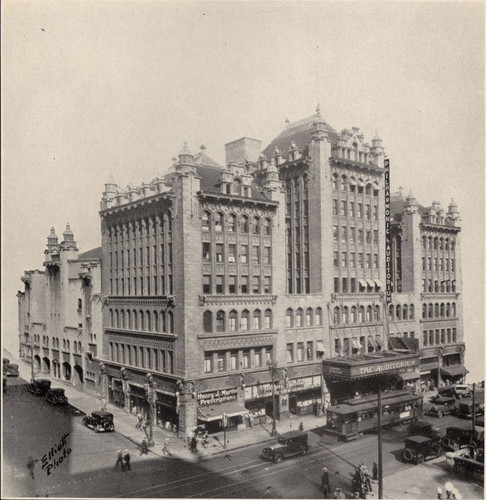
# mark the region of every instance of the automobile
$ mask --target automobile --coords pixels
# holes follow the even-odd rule
[[[419,465],[429,458],[436,458],[443,455],[446,452],[441,444],[440,438],[436,437],[417,436],[412,436],[405,439],[405,447],[402,453],[403,459],[407,462],[414,462]]]
[[[429,437],[439,437],[439,429],[434,427],[430,423],[419,421],[415,422],[411,422],[408,428],[408,435],[419,435]]]
[[[288,457],[306,454],[309,448],[308,441],[308,435],[306,432],[296,431],[291,431],[278,436],[276,444],[263,449],[263,459],[272,460],[277,463]]]
[[[3,366],[3,372],[4,376],[9,376],[18,377],[19,375],[19,368],[17,364],[9,363],[4,363]]]
[[[446,434],[442,437],[441,442],[442,446],[448,449],[457,450],[463,447],[468,445],[477,446],[477,439],[475,439],[474,432],[470,429],[463,429],[459,427],[447,427],[446,430]]]
[[[3,358],[3,364],[7,364],[11,362],[10,361],[8,358]]]
[[[38,396],[45,396],[50,389],[51,387],[51,381],[47,379],[31,379],[31,380],[27,387],[29,391],[33,393]]]
[[[46,394],[46,401],[51,404],[56,405],[58,405],[67,404],[68,400],[68,399],[65,395],[65,390],[61,388],[50,388]]]
[[[425,411],[425,415],[436,416],[440,418],[444,415],[454,413],[456,409],[456,401],[454,397],[439,396],[434,397],[434,404],[429,408]]]
[[[454,385],[445,386],[438,389],[438,395],[441,396],[456,397],[454,398],[461,399],[467,397],[471,395],[471,391],[468,385],[462,384],[452,384]]]
[[[103,411],[95,411],[90,414],[85,416],[83,419],[83,424],[89,428],[93,429],[96,432],[109,432],[114,430],[113,414],[109,412]]]

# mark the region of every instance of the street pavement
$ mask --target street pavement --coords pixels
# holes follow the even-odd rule
[[[210,498],[321,498],[320,477],[322,465],[329,468],[332,489],[338,486],[349,492],[351,474],[360,462],[365,462],[370,470],[377,456],[377,438],[369,434],[351,443],[334,443],[318,429],[325,424],[325,417],[293,417],[290,422],[276,424],[280,433],[297,428],[301,422],[306,430],[316,429],[309,433],[310,452],[305,456],[286,460],[278,464],[263,461],[260,455],[264,443],[275,439],[270,437],[271,425],[229,433],[227,447],[223,449],[223,436],[213,436],[207,449],[200,448],[197,454],[191,454],[185,441],[158,427],[154,428],[155,445],[146,456],[141,456],[138,447],[145,434],[135,428],[135,417],[109,404],[108,410],[115,414],[116,433],[97,434],[82,425],[82,415],[100,408],[100,401],[95,397],[55,380],[52,385],[64,387],[70,403],[69,407],[53,407],[25,390],[25,381],[10,378],[4,398],[4,478],[2,499],[17,496],[95,497]],[[407,426],[400,426],[384,432],[384,498],[437,498],[437,486],[444,488],[445,481],[452,481],[464,498],[483,498],[483,490],[480,486],[454,477],[445,467],[445,459],[441,458],[418,466],[403,463],[400,458]],[[48,478],[38,463],[33,480],[27,475],[26,462],[29,455],[40,458],[67,433],[70,454],[66,464],[58,466]],[[118,448],[128,448],[132,456],[132,471],[124,472],[113,470]],[[449,425],[470,425],[451,416],[440,419],[428,418],[443,429]],[[163,442],[166,436],[170,437],[171,457],[161,455]],[[19,361],[21,378],[30,379],[30,365]],[[372,495],[377,498],[377,484]]]

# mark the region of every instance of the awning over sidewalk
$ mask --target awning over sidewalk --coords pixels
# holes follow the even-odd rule
[[[404,381],[413,380],[420,378],[420,373],[418,373],[415,371],[410,371],[412,372],[408,372],[398,373],[399,377]]]
[[[227,402],[218,404],[203,406],[198,407],[198,419],[205,421],[209,421],[218,420],[222,418],[223,414],[226,414],[227,417],[231,417],[248,413],[248,409],[247,409],[242,405],[234,401]]]
[[[442,374],[452,377],[460,376],[469,373],[469,372],[463,365],[459,364],[455,365],[454,365],[446,367],[442,367],[441,370]]]

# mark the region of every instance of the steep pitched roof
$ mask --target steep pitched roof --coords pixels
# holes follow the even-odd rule
[[[89,260],[96,259],[101,260],[102,258],[102,247],[100,246],[82,253],[78,254],[78,259],[83,260]]]
[[[211,167],[220,169],[224,168],[214,160],[207,155],[206,154],[203,149],[199,152],[199,153],[194,156],[194,161],[196,165]]]
[[[288,123],[284,130],[263,150],[263,154],[269,159],[273,154],[276,146],[285,157],[287,153],[293,141],[300,152],[304,154],[307,152],[308,144],[311,138],[312,128],[313,124],[316,120],[316,114],[298,121]],[[337,135],[335,130],[325,122],[325,128],[329,134],[332,142],[336,141]]]

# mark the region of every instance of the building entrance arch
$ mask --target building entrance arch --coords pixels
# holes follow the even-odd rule
[[[73,380],[74,385],[83,385],[84,383],[84,376],[83,369],[80,365],[76,364],[74,365]]]
[[[51,365],[50,361],[48,357],[43,357],[42,362],[43,360],[43,369],[42,371],[47,374],[50,374],[51,369]]]
[[[57,378],[61,378],[60,365],[59,361],[56,359],[54,359],[52,363],[52,373],[53,377]]]
[[[64,380],[69,381],[71,380],[71,365],[67,362],[63,362],[62,366],[63,368],[63,376]]]
[[[38,372],[41,371],[41,360],[39,355],[35,355],[33,359],[34,367],[34,372]]]

